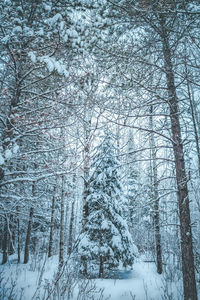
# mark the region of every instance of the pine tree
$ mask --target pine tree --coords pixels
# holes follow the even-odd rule
[[[82,262],[90,262],[90,266],[98,265],[100,278],[104,277],[104,267],[109,271],[122,265],[125,267],[133,265],[134,257],[137,251],[136,246],[134,245],[125,220],[122,217],[123,190],[120,181],[120,173],[119,175],[120,164],[115,155],[115,148],[112,144],[109,136],[106,136],[103,141],[97,149],[97,154],[92,166],[94,170],[89,182],[89,192],[86,199],[86,203],[88,210],[88,214],[83,232],[81,237],[81,241],[79,245],[79,252],[81,256]]]

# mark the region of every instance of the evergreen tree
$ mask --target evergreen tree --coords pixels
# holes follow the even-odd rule
[[[86,262],[90,261],[90,266],[96,264],[99,266],[99,277],[103,277],[105,265],[108,271],[119,266],[122,264],[124,267],[133,265],[134,256],[137,252],[136,246],[134,245],[125,220],[122,217],[122,210],[123,192],[120,180],[120,173],[119,175],[120,164],[115,155],[115,149],[110,140],[109,136],[106,136],[103,141],[97,149],[97,154],[92,166],[94,170],[93,174],[90,179],[89,186],[89,191],[86,202],[88,213],[84,229],[79,246],[79,252],[81,256],[82,262]]]

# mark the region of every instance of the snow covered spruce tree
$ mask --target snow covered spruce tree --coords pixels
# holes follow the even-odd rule
[[[111,270],[120,266],[126,267],[128,266],[132,266],[137,250],[136,246],[134,245],[125,220],[122,217],[123,190],[120,181],[120,164],[115,155],[115,148],[112,143],[110,138],[107,134],[102,142],[97,148],[97,154],[93,162],[92,167],[94,170],[89,182],[88,195],[86,199],[87,213],[86,221],[81,236],[81,240],[79,246],[79,253],[81,257],[82,267],[84,271],[84,275],[89,275],[89,269],[98,270],[98,276],[101,278],[105,276]]]

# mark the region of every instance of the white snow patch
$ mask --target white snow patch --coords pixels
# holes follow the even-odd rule
[[[103,220],[102,224],[101,225],[101,229],[104,230],[111,228],[110,227],[107,220]]]
[[[98,289],[104,289],[102,299],[117,300],[144,300],[151,299],[155,300],[166,299],[166,281],[163,275],[158,275],[156,272],[156,267],[154,263],[149,263],[138,260],[134,265],[129,279],[98,279],[94,280],[97,289],[93,291],[93,300],[99,299]],[[42,289],[39,295],[43,300],[44,287],[46,282],[51,282],[58,267],[58,255],[47,259],[45,265],[43,259],[41,259],[36,266],[34,260],[27,264],[28,265],[14,263],[10,261],[17,258],[16,254],[9,257],[10,263],[4,265],[0,265],[0,272],[4,277],[4,282],[11,285],[12,279],[16,283],[16,287],[19,294],[22,288],[24,292],[24,299],[31,300],[39,284]],[[173,299],[181,299],[180,294],[181,286],[180,282],[172,283],[168,283],[168,293],[173,295]],[[75,291],[74,296],[71,300],[76,300],[77,296]],[[39,278],[43,267],[44,269],[42,278]],[[79,292],[78,291],[78,287],[74,288]]]
[[[12,151],[10,149],[6,149],[5,153],[5,157],[7,160],[11,159],[12,155]]]
[[[64,63],[60,58],[60,60],[56,60],[54,57],[44,56],[43,56],[39,58],[40,63],[41,62],[43,62],[45,63],[47,68],[49,71],[50,72],[56,71],[59,75],[64,75],[65,77],[69,77],[69,73],[66,69],[66,67]]]
[[[46,4],[43,4],[45,10],[47,11],[51,11],[51,6]]]
[[[13,153],[16,154],[17,154],[18,150],[19,150],[19,146],[16,144],[14,144],[13,149]]]
[[[0,154],[0,165],[3,165],[5,161],[4,160],[4,159],[1,153]]]
[[[9,42],[10,38],[9,34],[8,36],[7,34],[5,37],[1,39],[2,44],[7,44]]]
[[[122,248],[121,241],[121,237],[118,235],[114,235],[112,238],[112,245],[117,247],[122,250],[124,250]]]
[[[13,33],[21,33],[22,31],[22,27],[21,26],[17,26],[13,29]]]
[[[35,56],[34,52],[29,52],[29,54],[28,55],[33,63],[36,63],[36,54]]]
[[[50,26],[52,26],[60,20],[61,22],[62,18],[62,17],[60,13],[57,13],[57,14],[53,16],[53,17],[48,19],[47,22],[47,24],[48,22]]]
[[[131,278],[127,279],[114,280],[112,279],[97,279],[96,282],[98,288],[104,288],[104,297],[110,300],[133,300],[131,299],[140,300],[145,300],[150,299],[157,300],[164,299],[164,280],[162,276],[157,274],[155,265],[152,263],[147,263],[139,261],[134,264],[132,273]],[[176,291],[178,296],[178,292],[173,285],[175,298],[176,300]]]

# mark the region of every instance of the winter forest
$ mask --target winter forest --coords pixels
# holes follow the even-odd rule
[[[0,300],[134,300],[195,300],[200,299],[200,50],[200,4],[197,0],[0,0],[0,238]]]

